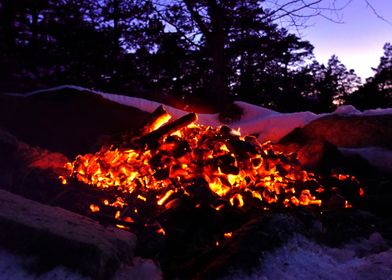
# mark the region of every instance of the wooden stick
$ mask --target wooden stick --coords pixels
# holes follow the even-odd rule
[[[141,146],[146,145],[150,145],[158,141],[163,137],[171,134],[183,128],[196,121],[197,121],[197,115],[194,113],[190,113],[182,117],[155,130],[147,134],[133,140],[136,145]]]
[[[161,104],[158,108],[153,111],[146,125],[142,128],[141,133],[141,135],[143,135],[147,134],[156,129],[156,128],[160,122],[161,122],[165,123],[171,119],[171,115],[164,109],[162,105]]]

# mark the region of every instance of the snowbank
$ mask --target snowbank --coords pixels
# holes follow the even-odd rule
[[[284,114],[268,109],[243,102],[236,102],[237,105],[243,109],[244,114],[240,121],[232,123],[230,126],[236,129],[241,127],[241,133],[257,135],[259,140],[263,142],[269,140],[273,142],[277,142],[284,136],[297,127],[301,127],[313,120],[321,116],[308,112],[304,112],[288,114]],[[97,93],[105,98],[124,105],[135,107],[147,112],[152,112],[161,104],[156,102],[139,98],[103,93]],[[223,124],[218,119],[218,114],[198,114],[199,119],[198,123],[205,125],[215,126],[219,126]],[[165,105],[164,104],[165,109],[176,118],[185,114],[187,112]]]
[[[314,120],[329,114],[315,114],[310,112],[280,113],[269,109],[243,102],[237,100],[236,104],[243,109],[244,113],[240,121],[232,123],[230,126],[236,129],[241,128],[241,134],[251,134],[256,135],[261,142],[269,140],[273,142],[278,142],[282,137],[286,135],[294,129],[298,127],[302,127]],[[85,91],[102,96],[104,98],[123,105],[131,106],[150,113],[154,111],[161,104],[157,102],[140,98],[132,97],[93,90],[78,86],[70,85],[63,85],[61,86],[35,91],[25,94],[9,94],[15,96],[29,96],[40,93],[49,92],[65,89],[71,89],[81,91]],[[371,115],[392,114],[392,108],[388,109],[383,109],[367,110],[362,112],[350,105],[346,105],[338,108],[331,114],[348,115]],[[199,123],[205,125],[218,126],[223,124],[218,119],[218,114],[199,114]],[[186,114],[186,112],[164,104],[165,109],[176,118]]]
[[[339,106],[336,111],[330,114],[316,114],[309,112],[281,113],[265,108],[239,101],[235,103],[243,109],[243,115],[240,120],[229,125],[235,129],[239,128],[243,135],[251,134],[257,136],[260,142],[264,142],[269,140],[275,143],[294,129],[298,127],[303,127],[312,121],[324,116],[331,115],[353,115],[358,116],[363,115],[368,116],[386,114],[392,114],[392,108],[368,110],[361,112],[351,105]],[[79,91],[84,91],[99,95],[104,98],[123,105],[131,106],[150,113],[154,111],[161,104],[157,102],[140,98],[102,92],[88,89],[83,87],[71,85],[64,85],[56,87],[32,92],[25,94],[10,94],[16,96],[29,96],[40,93],[51,92],[64,89],[71,89]],[[369,160],[369,162],[388,171],[392,171],[392,152],[370,147],[369,149],[365,148],[361,149],[342,149],[342,151],[348,154],[358,154]],[[218,114],[198,114],[199,119],[198,123],[205,125],[218,126],[222,125],[218,118]],[[176,118],[186,114],[186,112],[164,104],[165,109]]]
[[[275,143],[294,129],[298,127],[302,127],[321,116],[310,112],[286,113],[280,113],[264,108],[242,102],[235,102],[244,110],[244,114],[240,121],[232,123],[231,126],[234,128],[240,127],[242,134],[246,135],[250,134],[258,136],[259,141],[264,142],[269,140]]]
[[[283,114],[272,110],[257,106],[243,102],[236,102],[236,104],[242,108],[244,113],[244,114],[240,120],[229,125],[235,129],[240,128],[242,134],[250,134],[257,135],[259,140],[263,142],[269,140],[273,142],[277,142],[295,128],[304,126],[311,121],[320,117],[321,116],[310,112],[303,112],[287,114]],[[111,94],[104,93],[100,93],[100,95],[109,100],[125,105],[135,107],[147,112],[152,112],[161,104],[153,101],[137,98]],[[198,123],[205,125],[216,126],[224,125],[218,120],[218,114],[198,114]],[[186,112],[164,104],[165,109],[176,118],[186,114]]]

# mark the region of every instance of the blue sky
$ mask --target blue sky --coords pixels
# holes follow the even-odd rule
[[[302,38],[311,42],[315,48],[314,53],[318,61],[324,63],[334,54],[338,56],[340,61],[344,63],[348,69],[354,69],[363,80],[375,73],[370,69],[377,66],[383,53],[383,45],[387,42],[392,42],[392,0],[368,0],[376,10],[378,14],[385,18],[389,23],[382,20],[367,6],[365,0],[352,0],[351,4],[344,9],[340,14],[343,23],[334,23],[320,17],[314,18],[310,20],[311,25],[302,31]]]

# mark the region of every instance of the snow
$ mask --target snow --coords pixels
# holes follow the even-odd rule
[[[249,134],[256,135],[261,143],[269,140],[274,144],[294,129],[298,127],[302,127],[314,120],[330,114],[316,114],[309,112],[281,113],[265,108],[237,100],[236,104],[243,109],[243,115],[240,120],[229,125],[235,129],[240,128],[243,135]],[[12,93],[8,95],[17,96],[29,96],[40,93],[49,92],[53,92],[64,89],[72,89],[80,91],[85,91],[102,96],[104,98],[120,104],[137,108],[143,111],[151,113],[162,104],[157,102],[140,98],[107,93],[73,85],[64,85],[36,91],[24,94],[18,94]],[[386,109],[382,109],[366,110],[362,112],[350,105],[339,106],[332,114],[345,115],[371,115],[392,114],[392,108]],[[205,125],[216,126],[222,125],[218,118],[218,114],[198,114],[198,123]],[[186,112],[164,104],[164,108],[175,118],[182,116],[188,112]]]
[[[223,279],[249,279],[271,280],[275,279],[286,280],[309,279],[339,280],[341,279],[354,280],[383,279],[383,280],[392,279],[392,249],[387,249],[386,243],[378,233],[374,233],[370,238],[357,241],[340,248],[333,248],[321,245],[300,235],[295,236],[284,245],[275,251],[264,255],[264,259],[261,266],[249,275],[243,272],[236,271]]]
[[[104,98],[123,105],[134,107],[146,112],[151,113],[158,107],[163,104],[157,102],[140,98],[132,97],[121,95],[105,93],[97,93]],[[223,124],[218,121],[218,114],[198,114],[198,123],[205,125],[216,126]],[[164,105],[165,110],[175,118],[181,117],[187,113],[183,110],[177,109],[168,105]]]
[[[364,148],[339,148],[339,149],[343,154],[344,155],[358,155],[365,159],[372,165],[380,169],[381,170],[392,173],[392,151],[378,147],[366,147]]]
[[[243,115],[240,121],[231,124],[231,127],[236,129],[240,127],[242,134],[250,134],[258,136],[259,140],[263,142],[269,140],[273,142],[277,142],[284,136],[295,128],[304,126],[311,121],[322,116],[308,112],[303,112],[287,114],[283,114],[275,111],[258,106],[239,101],[235,103],[243,109]],[[81,91],[85,91],[102,96],[104,98],[123,105],[134,107],[149,113],[153,112],[161,103],[145,99],[115,94],[106,93],[85,88],[79,86],[67,85],[35,91],[25,94],[18,94],[12,93],[8,95],[17,96],[29,96],[40,93],[51,92],[64,89],[71,89]],[[222,125],[218,118],[218,114],[198,114],[198,123],[203,125],[216,126]],[[164,104],[164,108],[175,118],[183,116],[186,112]]]
[[[237,100],[236,104],[243,109],[243,114],[240,120],[229,125],[233,128],[239,129],[243,135],[253,135],[257,136],[260,142],[270,141],[274,144],[294,129],[298,127],[302,127],[314,120],[321,117],[329,115],[363,115],[367,116],[387,114],[392,114],[392,108],[367,110],[362,112],[351,105],[345,105],[338,107],[335,111],[330,114],[315,114],[311,112],[281,113],[265,108]],[[104,98],[120,104],[137,108],[143,111],[151,113],[162,104],[154,101],[122,95],[107,93],[73,85],[64,85],[36,91],[24,94],[18,94],[12,93],[8,95],[17,96],[29,96],[40,93],[49,92],[53,92],[64,89],[71,89],[79,91],[84,91],[99,95]],[[392,170],[392,152],[387,150],[370,147],[369,148],[353,149],[342,149],[343,152],[349,154],[357,154],[363,157],[376,166],[388,171]],[[198,123],[205,125],[218,126],[224,124],[219,121],[218,114],[198,114]],[[186,112],[164,104],[164,107],[175,119],[184,115],[188,112]]]
[[[35,257],[21,256],[2,249],[0,249],[0,280],[50,280],[54,279],[59,280],[88,280],[89,278],[81,275],[76,272],[62,266],[58,266],[51,270],[42,274],[35,274],[27,269],[30,267],[34,267]],[[158,266],[153,261],[140,258],[134,258],[132,265],[125,266],[119,269],[114,276],[112,280],[129,280],[127,279],[142,280],[153,279],[155,280],[162,279],[162,274]]]
[[[342,105],[344,106],[340,106],[331,114],[346,115],[355,115],[370,116],[379,115],[392,114],[392,108],[381,109],[381,108],[361,111],[355,108],[354,106],[350,105]]]
[[[381,109],[379,108],[377,109],[366,110],[362,113],[365,115],[377,115],[392,114],[392,108]]]
[[[140,257],[135,257],[133,261],[133,265],[124,267],[117,272],[112,280],[126,280],[130,279],[137,280],[147,280],[151,279],[156,280],[163,279],[162,273],[158,266],[151,260],[139,258]]]
[[[294,129],[298,127],[302,127],[321,116],[310,112],[302,112],[286,114],[272,111],[274,113],[264,114],[257,114],[257,111],[252,111],[253,108],[249,109],[249,106],[243,107],[245,113],[244,118],[229,125],[234,128],[240,127],[242,135],[253,135],[257,136],[259,141],[264,142],[269,140],[273,143],[275,143]],[[264,112],[265,108],[259,107],[261,112]]]
[[[73,85],[61,85],[55,87],[38,90],[27,93],[22,93],[24,94],[18,93],[7,93],[7,95],[16,96],[26,97],[31,96],[35,94],[43,93],[48,92],[54,92],[59,90],[68,89],[73,89],[79,91],[88,91],[88,92],[97,94],[101,92],[97,91],[79,86]]]
[[[242,108],[244,113],[240,121],[232,123],[230,126],[235,129],[240,128],[242,134],[248,135],[250,134],[258,136],[259,140],[263,142],[269,140],[273,142],[277,142],[284,136],[297,127],[301,127],[313,120],[321,116],[308,112],[304,112],[288,114],[284,114],[268,109],[243,102],[236,102],[236,104]],[[103,93],[97,93],[100,95],[109,100],[125,105],[135,107],[147,112],[152,112],[161,104],[156,102],[139,98]],[[218,114],[198,114],[198,123],[211,126],[217,126],[224,125],[218,119]],[[165,109],[176,118],[177,118],[187,113],[183,111],[170,106],[164,105]]]
[[[333,114],[342,115],[360,115],[363,113],[354,107],[355,106],[349,105],[342,105],[344,106],[339,106],[333,113]]]
[[[312,279],[338,280],[342,279],[353,280],[381,279],[385,280],[392,279],[392,249],[388,249],[386,241],[377,233],[373,233],[369,238],[355,241],[340,248],[333,248],[321,245],[300,235],[296,235],[284,245],[276,250],[265,254],[262,264],[250,274],[240,271],[230,273],[225,279],[240,279],[249,280],[253,279],[268,280],[278,279],[283,280]],[[33,257],[19,256],[4,250],[0,249],[0,279],[5,280],[11,279],[26,280],[47,280],[51,279],[64,280],[85,280],[89,279],[69,269],[59,266],[48,272],[38,275],[29,272],[27,268],[35,262]],[[135,258],[132,266],[126,266],[120,269],[113,278],[114,280],[137,279],[162,279],[162,275],[157,265],[152,261],[139,258]]]

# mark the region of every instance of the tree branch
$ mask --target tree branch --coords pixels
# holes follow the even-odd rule
[[[287,3],[281,6],[277,9],[275,10],[271,13],[264,16],[263,19],[269,18],[272,20],[277,20],[286,16],[291,15],[297,16],[296,13],[307,8],[313,7],[323,1],[321,0],[316,0],[307,4],[305,1],[295,0]],[[290,5],[302,2],[302,5],[296,8],[291,9],[289,10],[285,8],[289,6]],[[283,11],[283,14],[277,15],[277,17],[272,17],[273,15],[278,14]]]
[[[176,32],[178,32],[188,43],[197,48],[201,48],[203,46],[201,45],[196,43],[185,34],[181,29],[177,27],[175,23],[171,22],[168,18],[163,16],[161,12],[154,6],[153,8],[156,13],[157,13],[160,18],[168,24],[175,28]]]
[[[183,0],[188,10],[191,15],[193,20],[194,20],[203,34],[207,39],[210,35],[210,31],[207,27],[203,21],[201,16],[198,12],[194,10],[194,6],[193,8],[191,1],[187,0]]]
[[[364,0],[368,8],[370,8],[372,11],[376,16],[376,17],[389,24],[390,25],[392,25],[392,22],[387,19],[379,14],[377,10],[374,7],[368,0]]]

